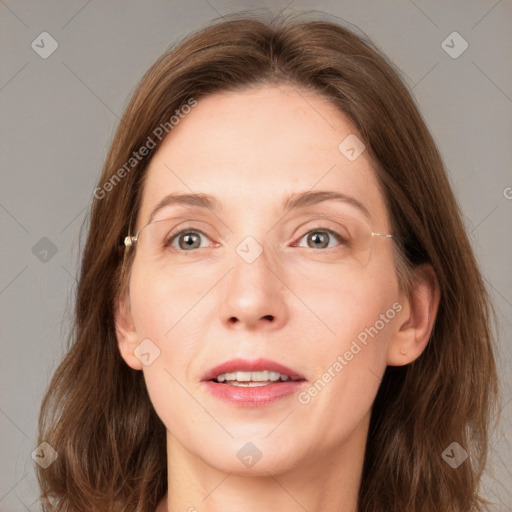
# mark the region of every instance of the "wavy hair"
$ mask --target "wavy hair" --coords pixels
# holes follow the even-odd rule
[[[108,511],[115,512],[152,512],[167,490],[166,432],[150,401],[142,372],[131,369],[119,354],[115,332],[114,307],[129,278],[130,254],[124,258],[120,240],[128,231],[140,207],[146,169],[161,140],[142,158],[138,152],[157,129],[192,98],[196,100],[217,92],[241,90],[265,84],[288,84],[300,91],[312,91],[330,101],[357,128],[373,164],[386,201],[394,232],[404,241],[397,267],[402,287],[407,285],[406,275],[421,263],[429,263],[436,273],[441,294],[437,318],[428,345],[419,358],[407,366],[387,367],[373,406],[358,502],[358,512],[381,512],[484,511],[487,505],[478,490],[486,461],[491,422],[499,398],[492,324],[496,317],[479,270],[438,149],[400,73],[369,39],[337,23],[323,20],[298,20],[280,16],[269,20],[245,15],[221,20],[191,34],[162,55],[143,76],[128,103],[111,144],[98,185],[89,214],[87,239],[84,247],[75,301],[74,320],[65,355],[52,377],[39,410],[39,443],[46,441],[58,452],[58,458],[46,469],[35,466],[41,491],[40,499],[44,512]],[[453,441],[458,443],[469,453],[469,459],[454,470],[440,456]]]

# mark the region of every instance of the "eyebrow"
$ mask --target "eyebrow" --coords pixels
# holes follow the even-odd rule
[[[343,193],[332,191],[307,191],[298,193],[291,193],[284,199],[282,207],[285,212],[295,209],[306,208],[318,204],[322,202],[335,200],[344,202],[353,205],[359,209],[371,220],[371,216],[368,210],[361,202],[354,198]],[[195,193],[193,194],[169,194],[160,200],[151,212],[148,223],[151,222],[158,211],[165,207],[175,205],[182,206],[197,207],[211,210],[215,212],[222,210],[221,202],[213,195],[202,193]]]

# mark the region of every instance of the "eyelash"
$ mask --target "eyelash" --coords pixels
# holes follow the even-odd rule
[[[166,241],[166,247],[171,246],[175,239],[184,234],[197,233],[207,238],[209,237],[202,231],[196,228],[190,227],[186,227],[176,232],[171,233],[168,237]],[[338,233],[328,228],[320,226],[313,228],[309,230],[301,236],[295,244],[304,238],[304,237],[313,232],[325,232],[332,236],[340,243],[346,242],[345,238]],[[320,249],[325,252],[329,252],[337,247],[331,247],[329,248]],[[182,252],[195,252],[193,251],[184,251],[180,249],[172,248]],[[317,249],[309,248],[313,250],[319,250]],[[307,249],[309,247],[302,247]]]

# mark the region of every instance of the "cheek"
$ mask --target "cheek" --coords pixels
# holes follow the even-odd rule
[[[173,271],[157,272],[152,273],[148,269],[149,265],[145,265],[136,261],[133,266],[130,284],[130,297],[135,324],[138,333],[149,337],[153,336],[159,339],[170,339],[175,337],[175,332],[180,329],[181,325],[186,322],[186,317],[194,308],[209,287],[207,278],[202,278],[190,268],[182,267]]]
[[[204,298],[205,292],[211,288],[216,281],[208,272],[201,273],[196,269],[182,268],[165,277],[152,275],[143,264],[133,265],[130,283],[130,298],[135,326],[139,340],[149,338],[158,349],[159,355],[152,364],[143,367],[144,377],[150,399],[157,414],[167,429],[175,433],[185,442],[194,430],[204,431],[218,428],[212,418],[206,414],[199,402],[193,398],[197,395],[197,376],[192,370],[194,363],[202,349],[202,341],[212,319],[203,314],[206,302]]]
[[[314,374],[311,385],[299,398],[299,402],[309,409],[321,432],[324,424],[338,424],[342,430],[354,428],[369,411],[376,394],[387,363],[387,352],[398,308],[398,284],[393,270],[384,272],[377,268],[367,268],[367,273],[351,274],[347,272],[338,276],[334,273],[330,280],[321,280],[309,291],[307,300],[317,315],[324,323],[322,333],[310,346],[309,356]],[[326,430],[326,443],[332,435]]]
[[[311,327],[315,325],[314,317],[316,317],[317,330],[319,334],[317,341],[322,352],[329,347],[333,350],[342,350],[349,347],[350,341],[354,339],[360,334],[364,339],[364,333],[377,322],[377,329],[385,334],[389,331],[388,318],[384,318],[384,325],[381,320],[381,315],[386,315],[386,311],[390,309],[399,296],[397,279],[391,264],[384,270],[378,267],[367,267],[364,272],[359,270],[355,271],[345,268],[332,266],[330,272],[323,274],[316,274],[317,278],[313,280],[295,279],[293,288],[294,292],[314,315],[308,315],[312,320],[308,322]],[[392,320],[395,312],[391,311],[389,315]]]
[[[181,399],[180,383],[184,382],[184,374],[192,356],[193,348],[185,342],[193,337],[186,337],[182,329],[186,322],[180,321],[191,306],[187,305],[190,298],[172,289],[172,284],[163,279],[157,278],[145,271],[142,265],[134,265],[130,282],[130,296],[131,310],[137,334],[138,341],[146,343],[147,351],[151,353],[151,363],[143,366],[144,377],[150,398],[157,413],[167,426],[171,419],[164,416],[170,412],[177,409]]]

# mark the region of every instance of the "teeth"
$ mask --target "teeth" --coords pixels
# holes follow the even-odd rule
[[[266,371],[240,371],[221,374],[217,376],[216,380],[219,382],[229,382],[229,384],[238,385],[244,385],[252,387],[254,386],[263,385],[269,381],[274,382],[281,380],[282,381],[295,380],[284,374],[277,372],[265,370]]]
[[[246,382],[230,381],[227,385],[232,385],[240,387],[259,387],[268,385],[267,381],[263,382]]]

